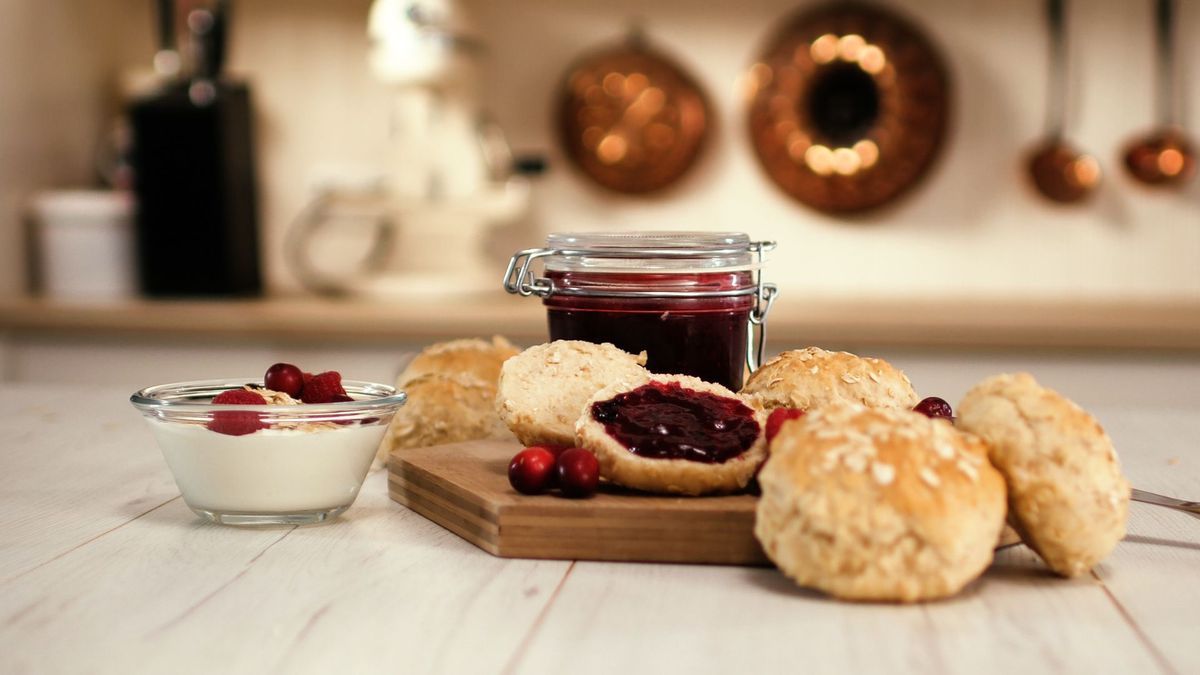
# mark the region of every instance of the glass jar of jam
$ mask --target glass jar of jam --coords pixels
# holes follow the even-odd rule
[[[777,286],[761,281],[765,253],[775,247],[774,242],[754,242],[744,233],[667,232],[550,234],[546,248],[521,250],[512,257],[505,276],[505,289],[512,294],[542,296],[547,312],[551,340],[568,339],[610,343],[630,353],[648,352],[648,369],[655,373],[691,375],[738,391],[742,384],[745,366],[754,371],[762,357],[766,315],[777,294]],[[540,277],[533,268],[539,260],[542,268]]]

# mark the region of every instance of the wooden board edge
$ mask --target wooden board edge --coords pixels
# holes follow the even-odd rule
[[[436,487],[446,498],[486,519],[495,522],[499,515],[499,506],[491,504],[477,494],[405,458],[401,451],[394,451],[389,457],[388,467],[389,479],[395,478],[408,485],[419,484]]]
[[[499,555],[498,530],[494,527],[466,516],[454,507],[411,486],[389,481],[389,497],[394,501],[420,515],[435,524],[446,529],[466,541],[493,555]]]

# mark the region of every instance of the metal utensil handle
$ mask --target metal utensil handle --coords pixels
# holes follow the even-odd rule
[[[1174,36],[1173,30],[1174,0],[1157,0],[1155,11],[1155,32],[1158,64],[1157,81],[1157,112],[1161,125],[1165,127],[1173,126],[1176,122],[1175,80],[1176,76],[1175,69]]]
[[[1066,49],[1065,0],[1047,0],[1046,9],[1047,24],[1050,35],[1050,47],[1049,51],[1050,67],[1048,82],[1045,122],[1047,137],[1057,139],[1064,134],[1066,112],[1067,54]]]
[[[1200,502],[1189,502],[1161,495],[1134,488],[1132,492],[1131,496],[1134,501],[1166,507],[1186,513],[1200,519]]]

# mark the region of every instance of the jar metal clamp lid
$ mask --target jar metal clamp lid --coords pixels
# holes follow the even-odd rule
[[[742,233],[670,232],[550,234],[546,247],[526,249],[516,252],[509,261],[503,282],[506,292],[524,297],[566,295],[626,298],[669,298],[692,299],[755,296],[749,316],[746,362],[751,371],[756,370],[762,359],[765,344],[767,316],[778,294],[777,285],[763,281],[762,270],[768,252],[776,247],[775,241],[752,241]],[[563,272],[679,274],[684,275],[730,272],[749,272],[753,282],[732,288],[689,287],[685,284],[657,289],[558,287],[552,278],[535,275],[533,263],[541,259],[545,270]]]

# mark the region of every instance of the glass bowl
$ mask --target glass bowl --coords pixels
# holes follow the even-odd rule
[[[148,422],[187,505],[201,517],[226,525],[289,525],[317,523],[336,517],[352,505],[392,418],[407,396],[389,385],[344,380],[342,385],[353,401],[320,404],[212,405],[211,399],[225,390],[262,386],[261,379],[247,378],[232,380],[208,380],[157,385],[134,393],[130,400]]]

